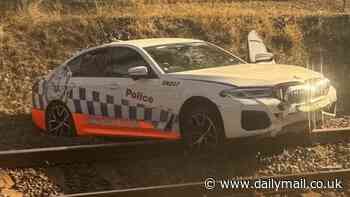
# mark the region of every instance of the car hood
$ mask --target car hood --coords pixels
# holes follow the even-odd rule
[[[174,77],[187,80],[195,80],[211,82],[215,83],[215,82],[242,87],[253,86],[272,86],[283,83],[296,81],[303,82],[309,79],[316,78],[320,78],[324,76],[322,74],[305,68],[298,66],[275,64],[241,64],[239,65],[235,65],[218,67],[203,69],[189,71],[179,72],[168,74]]]

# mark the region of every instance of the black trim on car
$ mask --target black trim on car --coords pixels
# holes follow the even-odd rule
[[[211,83],[223,85],[230,86],[235,88],[239,87],[232,84],[223,82],[221,82],[208,80],[194,79],[178,78],[177,79],[185,80],[196,81],[197,81],[209,83]]]
[[[267,113],[263,111],[249,110],[243,110],[241,114],[241,122],[242,128],[248,131],[256,130],[265,129],[271,126],[272,123]]]

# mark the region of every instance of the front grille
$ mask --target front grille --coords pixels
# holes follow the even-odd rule
[[[281,85],[277,88],[276,89],[276,97],[283,101],[288,103],[295,104],[310,102],[320,97],[327,95],[329,90],[330,85],[328,80],[327,79],[323,79],[317,78],[318,79],[313,79],[309,80],[304,83],[295,84],[289,84]]]
[[[271,124],[271,121],[266,112],[262,111],[247,110],[243,110],[242,113],[241,122],[242,128],[248,131],[255,130],[264,129],[268,128]]]

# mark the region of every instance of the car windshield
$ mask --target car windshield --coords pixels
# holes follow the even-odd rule
[[[215,67],[231,65],[245,63],[238,58],[211,44],[203,42],[194,42],[192,43],[186,43],[163,45],[158,46],[146,47],[145,49],[159,65],[165,73],[169,73],[185,71],[201,69]]]

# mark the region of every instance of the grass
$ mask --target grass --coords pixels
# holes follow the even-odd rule
[[[94,1],[90,6],[71,6],[57,1],[53,4],[47,5],[41,0],[33,0],[27,5],[13,9],[7,10],[1,18],[0,29],[1,48],[0,81],[1,85],[0,94],[0,111],[7,114],[22,113],[28,113],[31,106],[31,86],[34,79],[44,74],[61,63],[79,49],[100,44],[106,41],[106,35],[115,32],[129,32],[132,39],[154,37],[182,37],[203,39],[217,44],[244,58],[247,56],[246,37],[249,31],[255,29],[262,35],[267,44],[277,56],[278,62],[302,65],[309,59],[304,43],[305,31],[299,21],[309,17],[330,17],[342,14],[342,0],[305,1],[301,0],[271,1],[264,0],[256,1],[241,0],[237,1],[212,0],[203,2],[186,0],[176,1],[167,0],[137,1],[129,1],[122,3],[107,4],[100,1]]]

